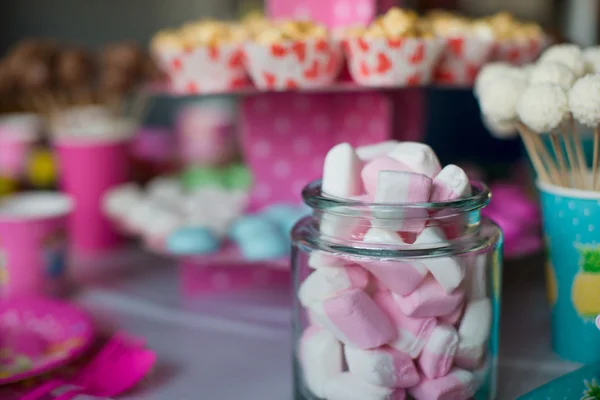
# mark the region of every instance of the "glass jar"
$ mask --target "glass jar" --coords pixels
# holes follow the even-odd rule
[[[294,344],[294,388],[296,400],[326,399],[331,400],[393,400],[413,397],[418,400],[451,399],[492,399],[495,395],[499,329],[502,253],[502,234],[497,225],[481,216],[481,211],[489,202],[490,192],[483,184],[473,183],[471,197],[450,202],[404,205],[378,204],[330,198],[322,194],[320,182],[312,182],[303,191],[303,200],[313,210],[312,215],[299,222],[293,230],[292,263],[295,295],[293,324]]]

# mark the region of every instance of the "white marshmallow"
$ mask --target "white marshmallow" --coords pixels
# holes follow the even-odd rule
[[[132,209],[130,213],[126,215],[126,222],[129,227],[137,231],[142,231],[145,227],[150,219],[151,220],[159,208],[159,207],[153,200],[145,199],[139,203],[138,203],[136,207]]]
[[[464,286],[466,298],[469,300],[479,300],[487,297],[487,284],[486,273],[488,256],[484,254],[473,256],[465,263],[465,275]]]
[[[141,229],[144,234],[150,237],[157,237],[164,238],[174,231],[179,227],[183,225],[183,223],[180,216],[173,212],[162,208],[156,208],[152,216]]]
[[[368,383],[348,372],[346,372],[338,375],[329,381],[325,387],[325,398],[328,400],[405,400],[405,393],[404,389],[393,389],[375,386]]]
[[[362,289],[366,288],[369,282],[369,273],[363,268],[357,265],[320,268],[309,275],[300,286],[298,293],[298,297],[302,305],[307,306],[315,301],[322,300],[341,291],[349,289]]]
[[[460,340],[455,362],[459,367],[467,369],[474,369],[480,365],[486,353],[487,341],[489,337],[492,321],[492,308],[490,300],[486,298],[469,302],[466,307],[463,317],[458,330]]]
[[[455,329],[452,326],[438,325],[433,331],[419,358],[418,362],[421,370],[428,379],[434,379],[439,378],[448,374],[453,364],[454,358],[458,348],[459,338]]]
[[[458,166],[450,164],[443,168],[441,172],[437,175],[433,181],[433,187],[430,200],[432,202],[441,202],[453,200],[471,195],[471,186],[467,174]]]
[[[369,145],[356,148],[356,153],[359,158],[364,161],[369,161],[379,156],[388,154],[391,150],[392,151],[399,142],[395,140],[391,140]]]
[[[123,218],[139,204],[143,199],[143,194],[140,187],[134,183],[128,183],[117,187],[108,191],[103,198],[102,205],[103,211],[112,218]]]
[[[378,228],[370,228],[364,236],[363,240],[365,243],[380,244],[395,245],[399,245],[406,244],[398,234],[394,231]]]
[[[384,346],[378,349],[366,350],[357,349],[350,346],[345,346],[344,351],[349,370],[353,374],[357,377],[373,385],[394,388],[405,388],[410,387],[418,383],[420,379],[418,372],[412,360],[408,355],[388,346]]]
[[[322,192],[326,195],[347,199],[353,196],[361,195],[362,191],[362,183],[361,176],[362,162],[356,154],[354,149],[349,143],[342,143],[335,146],[327,153],[324,163],[322,183]]]
[[[181,200],[183,196],[183,187],[178,179],[171,177],[158,177],[149,182],[147,190],[151,199],[162,202],[172,202]]]
[[[410,204],[424,202],[428,202],[431,193],[432,181],[429,177],[423,174],[397,171],[379,171],[377,188],[375,196],[375,203],[405,204]]]
[[[308,266],[313,269],[336,267],[343,265],[344,261],[340,258],[322,251],[317,250],[309,254],[308,260]]]
[[[419,260],[429,271],[444,290],[449,293],[455,290],[461,283],[464,277],[464,271],[457,258],[448,256],[437,256],[433,257],[420,259]],[[441,247],[443,242],[446,240],[443,231],[437,227],[428,227],[423,230],[413,245],[427,245],[433,247],[437,244]]]
[[[389,153],[389,157],[401,162],[410,168],[412,171],[424,174],[431,178],[435,177],[441,171],[441,165],[433,149],[425,144],[414,142],[401,142]]]
[[[342,372],[343,367],[342,346],[330,332],[316,327],[311,327],[305,331],[300,341],[299,357],[305,382],[310,391],[316,396],[320,398],[325,397],[325,387],[328,381]]]

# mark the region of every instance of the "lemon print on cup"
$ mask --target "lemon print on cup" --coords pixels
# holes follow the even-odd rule
[[[547,297],[550,305],[553,306],[555,305],[558,299],[558,289],[556,275],[552,262],[549,259],[546,263],[546,269],[545,273],[546,277],[546,281]]]
[[[578,314],[584,317],[588,317],[595,318],[600,312],[600,247],[580,247],[579,250],[582,260],[581,269],[575,277],[572,288],[572,302]]]

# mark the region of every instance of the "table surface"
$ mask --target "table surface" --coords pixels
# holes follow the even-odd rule
[[[195,400],[200,398],[281,400],[291,398],[291,384],[290,293],[288,289],[250,290],[185,299],[179,292],[176,265],[173,261],[136,252],[111,261],[111,267],[126,272],[115,279],[97,283],[77,295],[77,300],[96,315],[105,325],[147,338],[150,347],[157,352],[159,363],[153,377],[133,393],[122,398],[132,400]],[[578,364],[563,361],[550,351],[550,339],[549,310],[546,302],[541,256],[509,263],[505,267],[502,312],[498,399],[512,399],[577,368]]]

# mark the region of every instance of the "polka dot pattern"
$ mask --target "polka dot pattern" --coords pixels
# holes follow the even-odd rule
[[[297,203],[301,201],[301,189],[309,182],[321,176],[324,158],[328,150],[334,145],[341,142],[347,142],[356,147],[390,139],[391,129],[391,117],[392,107],[389,97],[383,94],[366,92],[349,95],[345,93],[327,94],[283,93],[274,93],[251,96],[244,99],[242,107],[241,130],[244,155],[254,174],[255,185],[251,198],[250,210],[258,210],[268,204],[275,202],[288,202]]]

